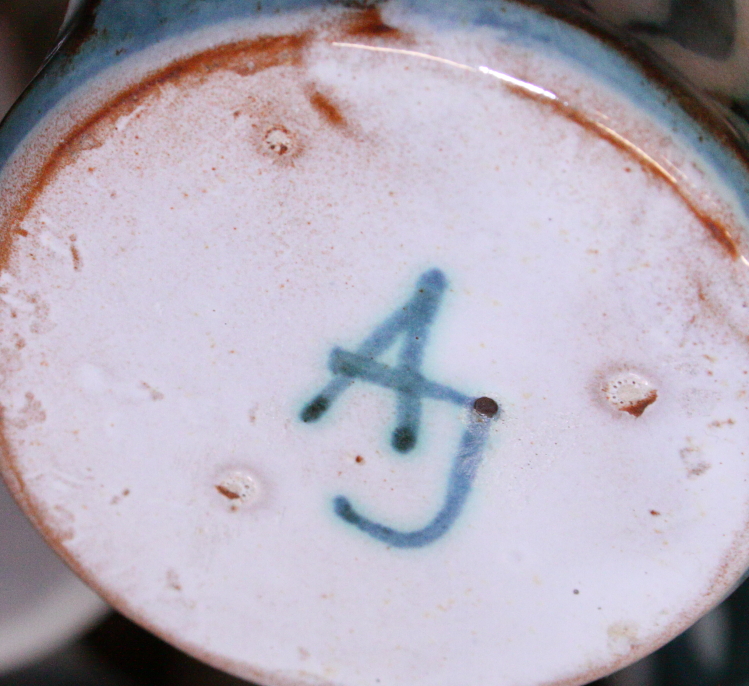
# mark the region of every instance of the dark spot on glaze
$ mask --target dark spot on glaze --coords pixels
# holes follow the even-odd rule
[[[657,400],[657,391],[653,390],[644,398],[634,403],[620,408],[621,411],[626,412],[635,417],[639,417],[644,413],[645,409]]]
[[[706,472],[710,469],[711,465],[707,463],[699,463],[693,467],[688,469],[688,475],[691,477],[696,477],[700,476]]]
[[[115,505],[119,503],[121,499],[121,498],[126,497],[130,494],[130,490],[125,488],[121,494],[122,495],[118,495],[114,496],[110,502],[111,505]]]
[[[365,461],[363,457],[359,455],[355,457],[355,462],[359,464],[363,464]]]
[[[222,485],[217,485],[215,488],[220,494],[230,500],[236,500],[240,498],[239,494],[235,492],[230,490]]]
[[[473,405],[474,410],[479,414],[486,417],[494,417],[499,411],[499,405],[492,399],[488,397],[481,397],[476,399]]]
[[[354,10],[366,10],[375,7],[383,1],[381,0],[332,0],[333,4],[340,5],[346,8]]]
[[[149,384],[146,382],[142,382],[141,387],[147,391],[150,395],[151,399],[155,401],[163,400],[165,396],[159,391],[155,389]]]
[[[320,116],[329,124],[337,128],[343,128],[347,127],[347,122],[339,107],[333,103],[329,97],[318,91],[315,90],[310,93],[309,98],[311,104]]]
[[[580,591],[577,589],[573,589],[573,594],[578,595],[579,595]]]
[[[323,415],[330,406],[330,401],[326,396],[320,395],[313,399],[304,409],[301,416],[303,422],[307,423],[315,421]]]
[[[650,514],[653,516],[660,516],[661,513],[659,511],[655,510],[650,510]]]
[[[383,22],[379,7],[368,7],[355,14],[349,22],[345,31],[347,35],[358,37],[372,37],[392,39],[402,38],[404,35],[401,31]]]
[[[167,579],[168,587],[176,591],[182,591],[182,586],[180,582],[179,577],[175,570],[169,570],[167,573]]]
[[[710,469],[711,465],[703,459],[703,453],[700,446],[692,444],[690,439],[688,445],[680,450],[680,456],[686,468],[688,478],[692,479],[700,476]]]
[[[416,434],[412,428],[407,426],[395,428],[392,437],[392,445],[395,450],[399,452],[408,452],[415,447],[417,440]]]

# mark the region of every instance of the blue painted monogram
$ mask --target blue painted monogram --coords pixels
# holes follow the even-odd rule
[[[418,281],[413,297],[372,332],[354,353],[335,347],[330,355],[328,366],[334,377],[302,411],[301,418],[304,423],[314,422],[327,412],[344,391],[358,379],[395,391],[396,397],[396,425],[391,438],[392,448],[401,453],[407,453],[417,445],[420,429],[423,397],[440,400],[466,408],[469,418],[453,463],[443,506],[429,524],[419,530],[403,532],[378,523],[360,514],[345,496],[334,498],[334,509],[339,516],[365,533],[390,546],[405,548],[422,547],[438,539],[446,533],[459,516],[469,494],[488,436],[491,420],[499,416],[501,410],[494,400],[485,397],[474,399],[447,386],[428,380],[421,374],[424,352],[430,330],[447,287],[447,278],[437,269],[424,273]],[[403,340],[396,366],[391,367],[376,361],[402,336]]]

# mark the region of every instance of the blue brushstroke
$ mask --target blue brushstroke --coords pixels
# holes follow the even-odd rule
[[[453,464],[443,506],[431,522],[424,527],[415,531],[403,532],[373,521],[358,513],[346,497],[340,496],[334,499],[334,509],[336,514],[365,533],[389,546],[400,548],[420,548],[432,543],[447,533],[461,513],[470,492],[482,455],[491,422],[490,419],[474,413],[474,416],[463,434],[459,450]]]
[[[395,450],[404,453],[413,449],[417,443],[421,420],[421,398],[429,397],[445,400],[463,406],[469,405],[471,399],[444,386],[428,382],[420,373],[429,332],[448,282],[441,270],[434,269],[423,274],[417,282],[415,293],[409,302],[380,325],[359,347],[354,354],[337,348],[332,351],[329,362],[329,369],[336,377],[302,410],[301,419],[307,423],[318,420],[351,384],[352,380],[361,379],[395,391],[397,396],[396,425],[392,435],[392,444]],[[405,339],[400,352],[397,366],[392,368],[375,362],[376,358],[390,348],[401,335]]]
[[[422,398],[444,401],[464,408],[472,415],[463,435],[450,475],[443,506],[428,525],[416,531],[402,532],[374,521],[358,513],[346,496],[339,496],[334,499],[334,510],[339,517],[374,538],[390,546],[402,548],[418,548],[433,542],[445,534],[460,515],[467,499],[483,452],[492,418],[499,416],[499,406],[492,417],[473,409],[475,400],[445,385],[428,380],[421,373],[426,342],[447,285],[447,279],[439,269],[424,272],[417,282],[414,295],[403,308],[397,310],[368,336],[354,353],[336,347],[331,351],[328,367],[334,378],[301,412],[301,420],[309,424],[321,418],[348,387],[359,379],[396,392],[396,427],[392,435],[392,447],[402,453],[411,450],[417,443],[421,420]],[[376,361],[377,357],[387,351],[401,336],[403,340],[396,366],[392,367]]]

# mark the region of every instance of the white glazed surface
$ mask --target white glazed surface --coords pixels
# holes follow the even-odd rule
[[[746,565],[747,481],[747,266],[730,256],[676,192],[633,153],[613,144],[497,74],[532,82],[614,127],[652,158],[672,162],[700,206],[746,225],[728,190],[717,187],[706,164],[620,97],[570,67],[502,44],[487,30],[435,31],[393,7],[384,19],[410,32],[408,40],[348,39],[321,30],[303,56],[256,72],[217,69],[197,79],[162,83],[132,107],[76,139],[74,154],[33,200],[0,281],[4,338],[2,399],[9,479],[63,552],[121,608],[179,644],[236,673],[268,683],[525,685],[582,682],[634,659],[671,636],[720,599]],[[425,350],[423,375],[472,397],[489,396],[501,404],[465,507],[447,534],[419,550],[390,548],[335,516],[332,499],[343,494],[374,519],[404,531],[424,526],[442,504],[447,476],[469,413],[445,403],[425,400],[419,444],[406,457],[391,450],[395,393],[358,380],[316,424],[301,422],[300,411],[331,378],[327,358],[336,346],[353,352],[379,323],[408,301],[421,274],[439,268],[449,281]],[[611,383],[634,380],[649,403],[638,417],[623,410]],[[283,31],[281,20],[267,20],[247,30],[233,25],[223,33],[271,34]],[[211,46],[223,29],[193,39]],[[131,67],[144,72],[148,53]],[[378,360],[392,363],[397,347]]]

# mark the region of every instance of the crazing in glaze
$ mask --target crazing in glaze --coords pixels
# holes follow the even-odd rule
[[[301,418],[304,423],[314,422],[324,415],[338,397],[359,378],[395,392],[397,397],[397,425],[392,436],[392,447],[401,454],[410,451],[417,443],[421,420],[422,398],[430,398],[447,402],[466,408],[472,415],[464,432],[450,475],[446,498],[442,508],[429,524],[415,531],[403,532],[378,523],[358,513],[347,497],[339,496],[333,501],[336,514],[372,537],[394,547],[405,548],[423,547],[446,534],[460,514],[470,491],[488,434],[489,419],[499,415],[499,406],[490,398],[473,399],[449,387],[424,378],[420,372],[430,328],[437,313],[448,280],[442,271],[435,269],[422,274],[416,286],[416,291],[410,301],[374,330],[354,354],[336,347],[331,353],[328,368],[336,376],[302,411]],[[397,366],[393,368],[377,362],[377,358],[393,346],[402,333],[404,338]]]

